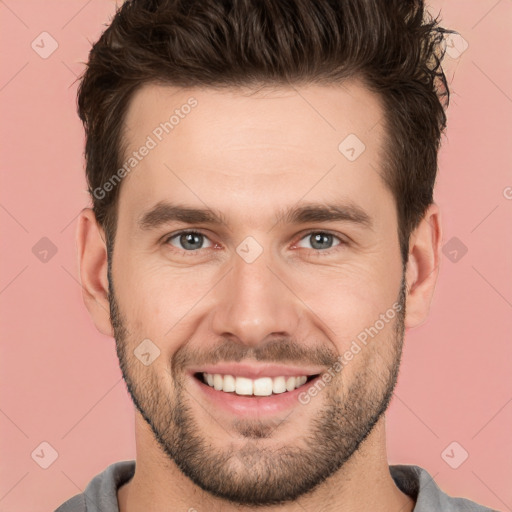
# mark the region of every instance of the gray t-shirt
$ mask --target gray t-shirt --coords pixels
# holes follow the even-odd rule
[[[495,509],[487,508],[467,499],[450,497],[441,490],[426,470],[418,466],[412,465],[389,465],[390,473],[395,483],[400,490],[414,499],[416,504],[413,512],[496,512]],[[119,512],[117,497],[117,489],[133,477],[135,470],[135,461],[122,461],[109,466],[101,473],[91,480],[83,493],[75,496],[60,506],[55,512]]]

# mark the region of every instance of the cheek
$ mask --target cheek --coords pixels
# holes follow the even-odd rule
[[[363,329],[372,325],[398,300],[401,280],[401,266],[391,261],[387,266],[387,271],[377,262],[367,262],[363,264],[352,264],[337,268],[317,269],[313,272],[310,268],[294,278],[294,284],[293,289],[313,313],[318,316],[326,327],[329,337],[335,336],[327,328],[333,329],[336,337],[346,339],[356,335]]]
[[[313,325],[337,344],[337,349],[341,354],[356,336],[374,324],[393,304],[398,297],[401,274],[401,263],[398,247],[384,246],[381,240],[375,247],[367,248],[363,254],[347,254],[345,261],[336,264],[314,263],[281,264],[281,275],[300,300],[297,306]],[[117,258],[115,265],[115,279],[116,293],[129,330],[137,337],[153,339],[158,343],[167,345],[171,339],[185,339],[198,324],[200,317],[219,305],[212,302],[211,288],[225,271],[225,267],[212,265],[174,268],[164,264],[160,259],[140,255],[129,258]],[[128,246],[118,254],[135,254],[134,247]]]
[[[125,269],[117,275],[126,277],[116,286],[116,293],[129,333],[130,344],[134,345],[147,338],[153,341],[159,348],[164,359],[168,359],[192,334],[198,325],[198,315],[201,310],[201,299],[205,297],[210,289],[213,276],[208,277],[190,269],[182,269],[178,272],[174,269],[166,268],[161,265],[147,266],[140,264],[125,265]]]
[[[363,368],[368,366],[378,373],[391,363],[390,359],[395,343],[395,332],[401,279],[401,266],[395,263],[395,270],[390,265],[386,274],[379,278],[377,265],[370,265],[364,269],[352,267],[351,271],[332,273],[316,279],[308,278],[307,285],[308,291],[303,287],[303,299],[313,313],[309,315],[312,323],[330,339],[341,360],[345,382],[351,382],[360,375]]]

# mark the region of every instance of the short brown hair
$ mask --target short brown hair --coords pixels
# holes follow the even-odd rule
[[[381,175],[396,200],[400,246],[404,266],[407,261],[410,233],[416,228],[433,199],[433,191],[437,170],[437,157],[441,135],[446,125],[445,109],[449,101],[449,90],[441,64],[444,53],[444,34],[452,31],[443,28],[426,12],[423,0],[127,0],[118,9],[110,24],[90,51],[89,60],[78,89],[78,112],[86,133],[85,157],[88,186],[97,220],[105,230],[108,247],[112,248],[116,230],[119,185],[106,194],[95,194],[123,164],[123,122],[130,100],[138,88],[149,83],[177,86],[245,87],[327,84],[335,84],[352,77],[359,78],[366,87],[379,95],[384,107],[386,140]]]

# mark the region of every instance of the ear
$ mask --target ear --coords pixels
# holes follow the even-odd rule
[[[107,274],[107,254],[104,231],[97,223],[93,210],[85,207],[79,215],[76,237],[76,241],[78,256],[83,299],[88,310],[98,330],[108,336],[113,336],[113,331],[110,319],[110,313],[108,297],[109,288]]]
[[[439,265],[441,253],[442,232],[439,207],[433,202],[429,207],[420,223],[411,235],[409,245],[409,259],[407,264],[406,277],[408,293],[407,295],[405,325],[407,329],[421,325],[427,318],[439,271]]]

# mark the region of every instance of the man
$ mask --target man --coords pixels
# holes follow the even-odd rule
[[[58,511],[250,511],[260,509],[282,511],[490,511],[468,500],[446,496],[421,466],[387,465],[384,415],[396,384],[405,329],[420,325],[427,317],[438,273],[441,239],[440,212],[433,200],[440,137],[445,127],[448,91],[441,65],[444,30],[426,14],[421,0],[294,0],[171,1],[134,0],[125,2],[91,52],[78,95],[79,114],[86,128],[87,177],[94,206],[80,214],[77,241],[85,303],[99,331],[114,336],[122,372],[136,409],[137,459],[114,464],[91,481],[85,492],[60,507]]]

